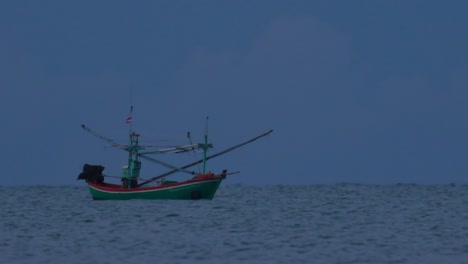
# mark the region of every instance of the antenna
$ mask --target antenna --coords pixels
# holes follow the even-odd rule
[[[129,130],[129,134],[131,134],[132,130],[132,123],[133,115],[132,117],[133,113],[133,104],[130,109],[130,111],[128,115],[127,116],[126,121],[125,119],[125,124],[129,124],[130,125]]]

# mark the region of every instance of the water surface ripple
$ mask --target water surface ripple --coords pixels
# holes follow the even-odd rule
[[[328,185],[251,187],[230,185],[221,186],[213,201],[92,201],[87,187],[50,187],[44,186],[0,187],[1,210],[0,231],[0,263],[212,263],[457,263],[468,263],[468,185],[434,185],[430,186],[406,184],[383,185],[337,184]]]

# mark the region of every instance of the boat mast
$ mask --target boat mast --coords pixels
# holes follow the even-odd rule
[[[138,153],[141,148],[139,145],[139,134],[132,131],[132,122],[133,106],[131,106],[130,112],[126,119],[125,123],[130,125],[129,132],[129,145],[126,150],[129,152],[128,159],[128,163],[127,167],[123,169],[122,178],[123,182],[123,186],[127,188],[131,188],[137,186],[137,179],[139,175],[141,167],[141,162],[139,161],[139,157]]]
[[[187,132],[187,137],[189,140],[190,145],[193,145],[193,142],[192,141],[190,132]],[[197,159],[198,161],[197,155],[194,147],[192,150],[196,161]],[[200,166],[201,165],[197,164],[198,169],[198,173],[201,174],[201,171]]]
[[[205,128],[204,142],[203,147],[203,174],[207,173],[206,172],[206,157],[208,146],[208,116],[206,117]]]

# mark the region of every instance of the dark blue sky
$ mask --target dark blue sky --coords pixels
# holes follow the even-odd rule
[[[271,128],[276,131],[268,137],[210,162],[207,166],[216,172],[224,168],[242,171],[227,182],[260,185],[350,182],[365,183],[466,183],[468,172],[468,22],[466,1],[143,1],[4,1],[0,5],[0,92],[2,153],[1,158],[3,185],[32,184],[84,184],[75,180],[84,163],[103,164],[108,175],[119,175],[127,154],[111,148],[80,129],[82,123],[125,144],[128,128],[124,121],[131,104],[135,106],[133,128],[142,134],[142,139],[155,144],[177,143],[186,144],[185,132],[190,131],[199,139],[202,135],[205,116],[210,116],[210,138],[218,151]],[[145,163],[141,176],[148,178],[166,170]],[[179,158],[162,157],[180,165],[193,160],[193,154],[185,154]]]

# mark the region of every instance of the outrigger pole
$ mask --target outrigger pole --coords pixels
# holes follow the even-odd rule
[[[195,174],[197,174],[193,171],[189,171],[182,168],[179,168],[168,163],[152,158],[145,155],[139,154],[138,156],[142,158],[156,163],[169,168],[179,171],[194,175]]]
[[[130,133],[130,145],[122,145],[117,143],[113,140],[101,135],[83,124],[81,124],[82,128],[86,131],[99,138],[109,143],[113,147],[115,147],[127,151],[129,155],[128,159],[129,165],[133,159],[137,160],[138,157],[157,163],[168,168],[194,175],[195,173],[194,171],[190,171],[174,166],[170,164],[150,157],[144,154],[152,154],[152,152],[147,152],[139,153],[139,150],[144,148],[138,144],[136,137],[139,136],[135,133]],[[193,150],[195,147],[193,145]],[[183,151],[183,149],[180,150]]]
[[[103,136],[97,133],[93,130],[83,124],[81,124],[81,126],[84,130],[101,139],[107,142],[113,147],[119,148],[125,150],[127,150],[127,146],[123,145],[117,143],[113,140]]]
[[[206,163],[207,160],[214,158],[229,152],[247,144],[251,143],[263,137],[268,135],[273,132],[273,130],[269,130],[269,131],[263,133],[249,140],[229,148],[215,154],[206,157],[206,156],[202,159],[192,163],[188,164],[177,169],[172,170],[152,178],[141,183],[137,185],[138,187],[142,186],[159,179],[167,176],[176,172],[180,170],[183,170],[191,167],[203,162]]]

